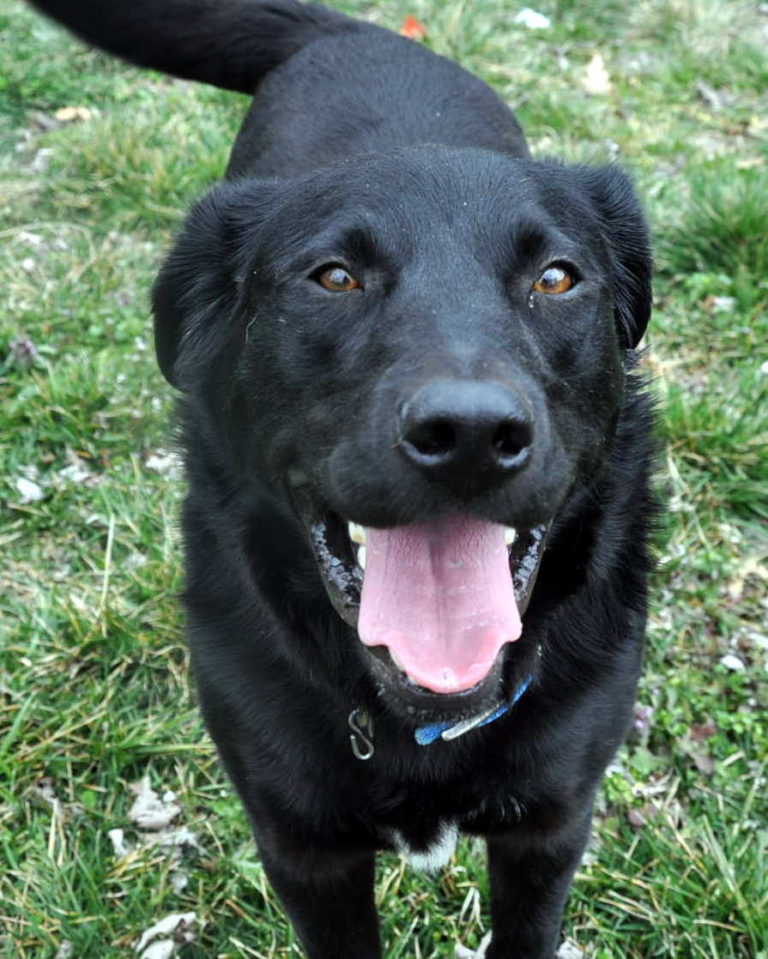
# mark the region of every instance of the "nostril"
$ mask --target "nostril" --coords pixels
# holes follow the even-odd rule
[[[526,465],[532,451],[534,427],[527,399],[510,386],[493,381],[437,380],[423,385],[412,394],[399,412],[399,445],[402,453],[411,463],[432,479],[461,489],[462,495],[503,482]]]
[[[406,439],[422,455],[431,457],[444,456],[451,453],[456,446],[457,440],[455,428],[451,422],[441,419],[437,419],[419,424],[415,429],[411,430]]]
[[[531,430],[527,423],[516,421],[505,421],[498,426],[493,435],[491,443],[493,450],[500,460],[516,458],[531,444]]]

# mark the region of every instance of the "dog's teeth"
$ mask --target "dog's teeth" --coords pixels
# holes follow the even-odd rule
[[[367,540],[365,528],[359,524],[348,522],[348,530],[350,538],[353,542],[360,545],[364,545]]]
[[[511,545],[515,542],[517,534],[515,529],[511,527],[505,527],[504,532],[504,540],[506,545]]]
[[[404,671],[404,667],[397,653],[392,649],[388,648],[390,656],[395,665],[399,670]]]
[[[357,551],[357,562],[361,569],[365,570],[367,557],[366,554],[366,546],[360,546]]]

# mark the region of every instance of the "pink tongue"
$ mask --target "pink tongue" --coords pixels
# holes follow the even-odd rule
[[[440,694],[466,690],[487,676],[502,645],[519,637],[522,628],[515,598],[502,526],[468,518],[447,517],[428,523],[383,530],[367,528],[366,561],[358,628],[361,640],[367,646],[386,645],[395,655],[404,671],[416,683]]]

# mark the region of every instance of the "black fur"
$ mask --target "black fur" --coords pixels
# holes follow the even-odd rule
[[[488,839],[493,935],[487,959],[552,959],[567,891],[587,839],[595,788],[630,722],[643,642],[649,560],[651,412],[634,370],[634,351],[649,319],[651,264],[646,226],[628,179],[616,167],[592,169],[531,160],[516,118],[483,83],[419,45],[312,5],[215,0],[37,0],[36,6],[99,46],[138,64],[257,95],[232,152],[227,178],[191,212],[157,281],[154,296],[157,351],[162,370],[180,392],[189,491],[184,509],[189,637],[205,720],[250,817],[264,865],[311,959],[373,959],[380,955],[372,886],[374,856],[398,830],[414,850],[427,848],[446,819]],[[509,696],[526,674],[532,687],[506,716],[451,743],[415,744],[415,724],[468,711],[457,699],[404,691],[379,671],[372,656],[330,603],[310,541],[312,523],[331,515],[372,527],[392,527],[457,512],[526,530],[548,526],[546,547],[518,642],[505,647],[491,693]],[[532,436],[524,468],[490,475],[471,465],[449,475],[417,466],[403,452],[402,404],[435,379],[480,390],[498,383],[518,402]],[[375,754],[365,763],[351,753],[346,717],[357,707],[373,715]],[[532,292],[532,285],[551,262],[565,264],[579,282],[558,296]],[[341,294],[320,287],[317,276],[328,263],[342,263],[363,287]],[[487,691],[469,696],[475,707],[487,704]]]

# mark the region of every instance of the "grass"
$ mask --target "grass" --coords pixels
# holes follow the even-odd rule
[[[168,458],[170,395],[153,362],[147,301],[152,275],[185,206],[220,175],[246,101],[240,97],[139,73],[83,48],[15,0],[0,0],[0,279],[6,305],[0,320],[0,548],[0,955],[5,959],[111,959],[129,955],[139,933],[167,914],[194,911],[204,925],[198,939],[180,950],[185,957],[287,957],[298,949],[264,877],[237,802],[220,771],[190,695],[176,594],[180,583],[177,519],[181,485]],[[347,1],[344,8],[396,28],[409,13],[428,26],[428,43],[484,77],[518,112],[537,153],[598,162],[617,157],[635,175],[657,235],[657,302],[646,357],[661,403],[665,457],[658,484],[670,507],[660,533],[646,669],[639,696],[637,731],[608,775],[599,801],[594,846],[582,866],[569,905],[565,934],[593,959],[768,959],[768,733],[764,722],[768,657],[768,153],[764,98],[768,74],[768,18],[761,4],[728,0],[543,0],[533,6],[553,19],[548,31],[515,26],[509,0]],[[456,939],[476,944],[487,926],[487,892],[481,848],[468,842],[438,879],[415,877],[395,856],[382,857],[378,886],[387,956],[451,957]],[[171,849],[145,844],[128,819],[133,784],[147,774],[158,791],[173,790],[196,840]],[[586,68],[599,52],[611,83],[602,94],[585,90]],[[108,833],[124,828],[129,854],[116,856]],[[55,118],[66,107],[82,108],[72,123]]]

